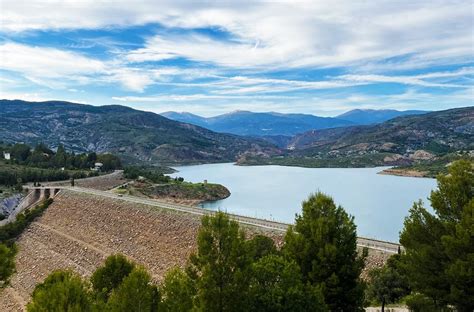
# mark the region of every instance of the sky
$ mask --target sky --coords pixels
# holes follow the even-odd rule
[[[154,112],[185,111],[207,116],[211,116],[237,110],[289,112],[333,116],[355,108],[440,110],[474,105],[474,1],[335,1],[199,1],[48,0],[0,0],[0,98],[37,101],[62,100],[96,105],[117,104]]]

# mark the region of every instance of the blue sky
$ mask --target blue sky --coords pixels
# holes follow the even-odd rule
[[[64,100],[95,105],[118,104],[155,112],[186,111],[209,116],[236,110],[295,112],[332,116],[354,108],[381,108],[438,110],[473,105],[474,91],[474,10],[472,1],[352,1],[244,2],[135,1],[80,1],[0,0],[0,98],[32,100]]]

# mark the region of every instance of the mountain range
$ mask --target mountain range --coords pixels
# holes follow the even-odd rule
[[[53,147],[61,143],[68,149],[76,152],[93,151],[101,153],[110,152],[119,155],[124,161],[147,161],[170,164],[177,163],[189,163],[234,161],[240,155],[244,153],[258,153],[262,154],[279,152],[277,148],[265,141],[252,138],[245,138],[234,135],[218,133],[190,124],[174,121],[154,113],[135,110],[128,107],[115,105],[95,106],[56,101],[42,102],[28,102],[17,100],[0,100],[0,140],[7,142],[22,142],[30,144],[44,142]]]
[[[399,116],[421,114],[427,112],[412,110],[408,111],[386,110],[366,110],[356,109],[335,117],[323,117],[307,114],[285,114],[272,112],[260,113],[245,111],[237,111],[208,118],[185,112],[167,112],[160,114],[170,119],[200,126],[216,132],[229,133],[245,136],[256,136],[267,137],[275,143],[280,144],[283,142],[281,136],[293,136],[310,130],[314,130],[380,123]]]
[[[95,106],[56,101],[42,102],[28,102],[17,100],[0,100],[0,140],[7,142],[24,142],[30,144],[44,142],[53,147],[64,144],[67,149],[77,152],[93,151],[101,153],[110,152],[118,155],[126,162],[150,162],[168,165],[180,164],[241,161],[245,165],[245,159],[301,159],[292,162],[298,164],[302,158],[306,161],[323,158],[329,166],[338,158],[351,159],[368,156],[370,160],[357,164],[366,166],[395,163],[399,160],[403,161],[418,151],[417,158],[428,158],[456,151],[474,151],[474,107],[460,108],[414,115],[400,116],[380,123],[368,125],[354,125],[348,121],[334,128],[314,129],[294,135],[274,135],[260,138],[215,132],[193,124],[172,120],[158,114],[135,110],[131,108],[117,105]],[[305,126],[316,120],[328,127],[330,122],[341,122],[338,118],[323,118],[301,114],[289,114],[239,112],[225,115],[224,120],[235,120],[237,130],[243,124],[253,125],[256,130],[261,119],[265,128],[270,124],[277,129],[286,120],[282,127],[288,126],[284,133],[292,133],[289,129],[296,129],[296,120],[308,120]],[[375,113],[372,111],[352,112],[353,117]],[[189,122],[195,115],[186,114]]]
[[[369,152],[374,151],[404,154],[411,151],[422,149],[436,153],[440,153],[457,150],[474,150],[474,107],[466,107],[428,113],[421,115],[414,115],[398,117],[376,125],[360,126],[354,126],[342,128],[315,130],[310,131],[294,136],[287,146],[289,150],[302,150],[314,152],[327,152],[331,151],[348,152]]]
[[[423,166],[422,175],[427,174],[433,176],[442,171],[451,159],[467,158],[471,159],[474,155],[474,107],[466,107],[428,113],[420,115],[401,116],[376,125],[353,126],[328,129],[312,130],[292,137],[282,148],[286,150],[279,156],[265,156],[245,155],[237,162],[241,165],[284,165],[308,167],[364,167],[388,165]]]

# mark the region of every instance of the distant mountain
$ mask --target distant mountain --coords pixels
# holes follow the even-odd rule
[[[355,109],[337,116],[336,118],[349,121],[355,124],[362,125],[367,125],[380,123],[397,117],[411,115],[418,115],[427,113],[427,111],[415,110],[410,110],[402,111],[387,109],[380,110],[368,109]]]
[[[315,130],[296,136],[288,143],[288,148],[304,155],[325,154],[330,153],[349,156],[354,155],[360,155],[381,152],[394,153],[403,155],[418,150],[425,150],[434,154],[460,150],[474,150],[474,107],[466,107],[434,112],[423,114],[398,117],[376,125],[347,127],[343,128]]]
[[[207,126],[207,118],[196,115],[191,113],[185,112],[175,112],[172,111],[163,113],[159,114],[161,115],[169,119],[170,119],[181,122],[193,124],[198,126],[205,127]]]
[[[244,153],[257,153],[262,154],[279,152],[275,146],[262,140],[238,137],[239,136],[218,133],[190,124],[174,121],[153,113],[135,110],[128,107],[115,105],[103,106],[94,106],[55,101],[43,102],[28,102],[17,100],[0,100],[0,140],[8,142],[22,142],[33,144],[41,141],[51,145],[56,146],[61,143],[67,148],[77,152],[89,151],[114,153],[129,161],[150,161],[168,163],[215,162],[232,161]]]
[[[246,111],[238,111],[221,115],[213,117],[207,118],[188,113],[167,112],[161,115],[177,121],[190,123],[201,126],[216,132],[229,133],[246,136],[292,136],[313,129],[322,129],[354,125],[353,122],[336,118],[326,117],[322,117],[306,114],[284,114],[271,112],[265,113],[258,113]]]

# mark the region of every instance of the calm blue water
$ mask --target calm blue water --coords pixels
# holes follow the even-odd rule
[[[206,179],[211,183],[219,183],[225,185],[233,194],[227,199],[203,204],[203,208],[217,210],[217,209],[241,215],[293,223],[295,214],[301,212],[301,202],[311,194],[319,190],[333,197],[336,203],[341,205],[353,216],[358,227],[358,235],[368,237],[392,241],[398,241],[398,235],[403,226],[403,221],[414,201],[421,199],[428,205],[427,197],[436,186],[436,181],[432,179],[391,176],[376,174],[384,168],[306,168],[275,166],[256,166],[248,167],[236,166],[231,163],[176,167],[179,171],[171,176],[180,176],[191,182],[201,182]]]

